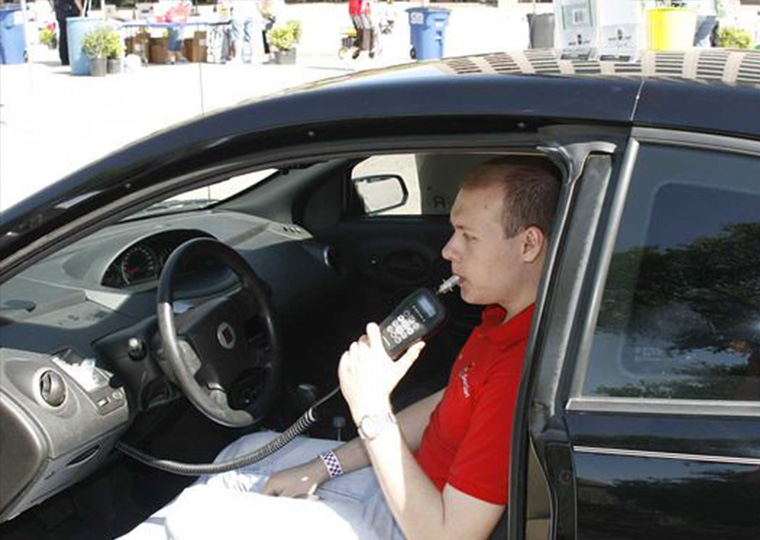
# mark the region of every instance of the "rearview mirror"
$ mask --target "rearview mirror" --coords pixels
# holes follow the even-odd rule
[[[365,211],[365,215],[369,216],[385,212],[405,205],[409,196],[408,190],[402,177],[395,174],[379,174],[352,178],[357,193],[363,202]]]

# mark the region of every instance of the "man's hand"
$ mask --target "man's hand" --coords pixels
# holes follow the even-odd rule
[[[338,371],[341,390],[349,405],[354,421],[358,424],[366,414],[381,414],[390,410],[390,395],[392,391],[414,363],[424,346],[424,342],[417,343],[395,362],[387,355],[383,346],[378,324],[370,323],[367,327],[367,334],[351,345],[341,358]]]
[[[302,465],[281,470],[273,474],[268,480],[262,492],[263,495],[279,496],[295,498],[303,498],[313,495],[317,488],[328,478],[328,473],[324,465],[319,458],[318,458]]]

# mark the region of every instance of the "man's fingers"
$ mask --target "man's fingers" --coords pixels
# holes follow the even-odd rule
[[[416,361],[425,345],[426,342],[420,341],[408,349],[405,354],[400,357],[396,362],[397,370],[399,374],[398,378],[399,380],[406,374],[413,364]]]
[[[370,346],[374,348],[375,347],[383,348],[382,340],[379,326],[375,323],[370,323],[366,325],[367,338],[368,336]]]

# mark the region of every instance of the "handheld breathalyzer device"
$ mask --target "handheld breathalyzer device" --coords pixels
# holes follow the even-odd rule
[[[395,360],[400,356],[411,346],[416,343],[439,327],[445,321],[446,311],[444,306],[436,296],[444,294],[452,290],[459,280],[459,276],[452,276],[441,284],[435,293],[428,289],[421,288],[406,297],[379,326],[383,345],[388,355]]]

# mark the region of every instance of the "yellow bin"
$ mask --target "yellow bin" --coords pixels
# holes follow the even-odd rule
[[[679,8],[653,8],[648,11],[649,35],[649,49],[658,51],[681,50],[692,48],[696,29],[697,14],[694,10]]]

